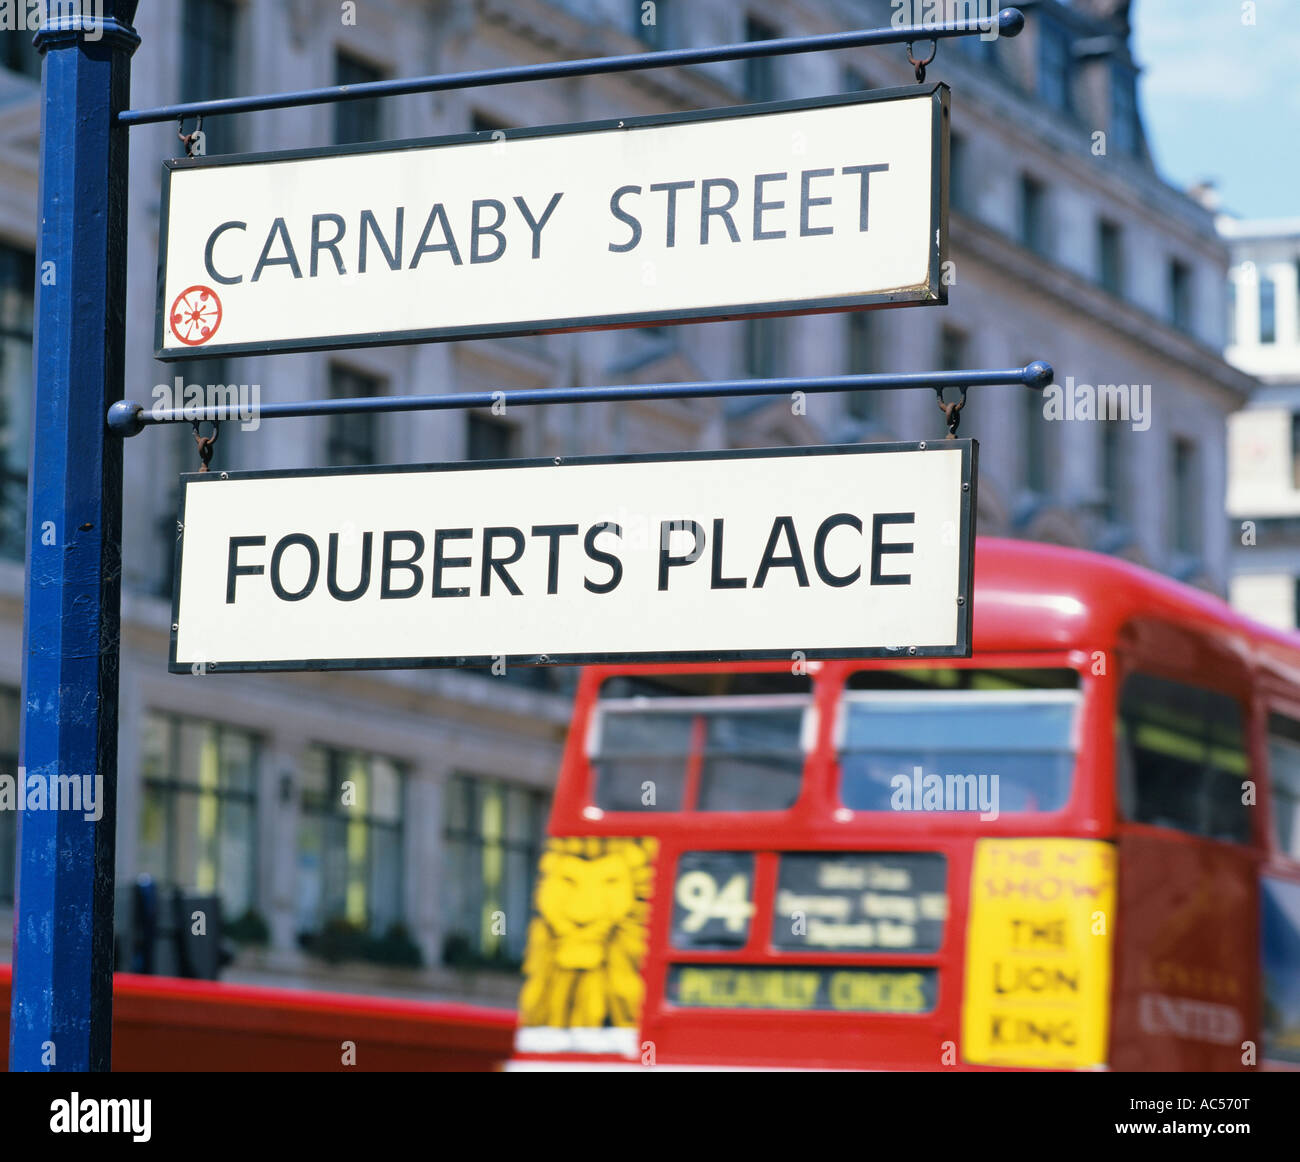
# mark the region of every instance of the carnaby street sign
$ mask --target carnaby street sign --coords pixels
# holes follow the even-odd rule
[[[945,302],[947,88],[933,85],[655,117],[414,141],[257,155],[172,160],[165,163],[156,346],[159,359],[328,348],[693,320]]]
[[[184,476],[170,668],[173,672],[332,669],[642,660],[789,659],[850,656],[969,657],[977,444],[968,439],[929,442],[550,460]]]

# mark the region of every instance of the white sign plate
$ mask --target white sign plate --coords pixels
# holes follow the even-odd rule
[[[170,669],[174,672],[388,668],[642,660],[711,660],[881,656],[969,657],[977,445],[969,439],[920,444],[881,444],[552,460],[183,476]]]
[[[935,85],[672,115],[329,149],[167,161],[164,170],[156,355],[162,359],[316,349],[643,324],[945,302],[947,88]]]

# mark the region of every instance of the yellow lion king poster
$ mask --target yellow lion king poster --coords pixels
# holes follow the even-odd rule
[[[658,841],[652,838],[622,837],[549,838],[541,859],[524,961],[517,1049],[524,1052],[619,1052],[633,1057],[637,1052],[637,1034],[644,996],[642,972],[646,946],[646,927]]]

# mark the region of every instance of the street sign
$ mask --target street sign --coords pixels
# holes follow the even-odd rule
[[[155,354],[164,360],[646,324],[945,302],[947,88],[935,84],[744,107],[404,142],[165,162]]]
[[[969,439],[929,442],[435,465],[185,475],[183,479],[170,668],[175,673],[561,663],[623,660],[702,660],[969,656],[977,444]]]

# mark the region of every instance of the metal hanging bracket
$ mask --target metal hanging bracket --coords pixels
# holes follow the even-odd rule
[[[948,430],[947,439],[955,439],[960,423],[960,414],[967,401],[967,387],[959,384],[960,399],[952,403],[946,403],[943,397],[944,387],[936,388],[939,407],[944,413]]]
[[[204,420],[194,420],[192,426],[200,460],[199,472],[204,473],[208,472],[213,453],[213,446],[218,439],[220,428],[220,421],[214,418],[206,421],[212,423],[212,433],[207,436],[202,435],[201,426]]]
[[[202,133],[203,117],[200,113],[196,118],[195,130],[187,135],[184,130],[184,115],[178,117],[178,136],[185,148],[185,157],[190,158],[195,157],[194,146]]]
[[[924,83],[926,76],[926,67],[933,62],[937,54],[938,40],[930,39],[931,49],[929,55],[920,61],[913,54],[913,42],[909,41],[906,46],[908,62],[914,67],[917,84]]]

